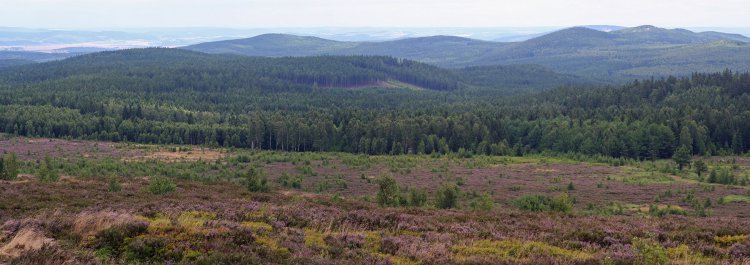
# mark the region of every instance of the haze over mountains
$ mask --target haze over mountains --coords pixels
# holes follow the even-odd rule
[[[727,68],[738,71],[750,70],[750,38],[742,35],[713,31],[695,32],[683,29],[667,29],[650,26],[627,28],[609,25],[593,25],[565,29],[547,33],[541,27],[535,32],[514,31],[517,35],[507,35],[494,39],[519,40],[510,42],[492,41],[486,31],[475,30],[473,36],[481,36],[486,40],[445,35],[381,40],[387,36],[399,36],[372,30],[360,37],[341,31],[312,30],[319,36],[329,36],[338,40],[311,36],[284,34],[264,34],[249,38],[200,43],[181,48],[205,53],[271,57],[334,55],[365,55],[388,56],[413,60],[445,68],[457,68],[489,66],[481,70],[500,69],[497,65],[505,65],[501,68],[506,72],[514,68],[515,73],[540,73],[555,74],[549,80],[563,80],[561,84],[585,80],[592,83],[616,83],[633,79],[672,75],[683,76],[694,72],[721,71]],[[156,36],[145,33],[126,33],[114,31],[102,31],[97,34],[73,31],[54,31],[51,36],[49,31],[3,28],[0,37],[0,43],[11,43],[55,47],[54,43],[60,44],[73,41],[108,41],[160,43],[176,45],[209,39],[207,32],[211,29],[193,30],[173,30],[168,34]],[[55,60],[82,54],[126,47],[96,48],[79,46],[75,47],[56,48],[50,52],[0,51],[0,67]],[[217,30],[213,38],[242,35],[242,30]],[[530,78],[524,75],[518,83],[526,84]],[[436,29],[428,32],[447,33],[452,31]],[[348,39],[370,40],[366,41],[343,41]],[[403,36],[411,36],[406,29]]]
[[[280,33],[298,35],[309,35],[333,40],[346,41],[380,41],[438,35],[460,36],[484,40],[503,41],[515,41],[526,40],[559,29],[554,27],[498,28],[320,28],[252,28],[248,29],[236,28],[149,28],[85,30],[32,29],[26,28],[0,27],[0,50],[12,50],[58,52],[66,52],[73,48],[104,49],[114,49],[146,47],[170,47],[191,45],[204,42],[244,38],[248,36],[254,36],[270,33]]]
[[[449,68],[459,68],[471,66],[525,64],[537,64],[562,73],[573,74],[597,80],[617,80],[666,75],[684,75],[699,71],[720,71],[727,68],[742,71],[750,69],[750,39],[742,35],[716,32],[694,32],[682,29],[665,29],[652,26],[642,26],[615,30],[607,32],[585,27],[569,28],[520,42],[492,42],[452,36],[435,36],[379,42],[346,42],[329,40],[321,38],[280,34],[268,34],[246,39],[231,40],[199,44],[184,48],[207,53],[226,53],[253,56],[272,56],[351,55],[384,55],[410,59]]]

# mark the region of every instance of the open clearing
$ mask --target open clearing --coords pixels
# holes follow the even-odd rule
[[[352,264],[391,262],[397,264],[473,263],[514,264],[598,264],[608,259],[616,264],[629,264],[642,255],[642,244],[661,247],[670,259],[688,260],[688,264],[741,264],[748,261],[750,201],[747,187],[703,183],[690,174],[673,175],[656,169],[670,161],[644,162],[615,166],[600,162],[548,157],[486,157],[370,156],[334,153],[292,153],[179,146],[142,145],[44,139],[10,138],[0,140],[0,152],[17,152],[22,171],[17,181],[0,181],[0,225],[0,260],[31,264],[34,258],[47,257],[74,263],[120,263],[170,261],[188,264],[223,263],[338,263],[343,256]],[[381,208],[374,203],[380,177],[392,175],[402,190],[425,190],[429,198],[427,207]],[[575,200],[570,213],[542,213],[519,210],[513,202],[524,195],[557,196],[564,193]],[[460,191],[458,209],[442,210],[431,204],[440,187],[455,184]],[[251,193],[242,185],[243,174],[252,169],[263,173],[272,189],[270,193]],[[51,155],[61,176],[59,181],[44,183],[35,178],[40,161]],[[710,167],[731,167],[739,177],[748,171],[746,158],[706,158]],[[153,181],[161,176],[174,179],[175,191],[164,194],[149,192]],[[495,205],[490,211],[472,208],[481,194],[489,194]],[[117,177],[119,191],[110,191],[111,177]],[[706,216],[697,216],[701,208]],[[523,253],[518,249],[535,249]]]

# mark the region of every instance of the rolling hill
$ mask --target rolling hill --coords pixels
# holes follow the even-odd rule
[[[433,36],[431,37],[425,37],[404,39],[384,42],[372,42],[360,43],[356,46],[343,50],[339,50],[334,54],[359,55],[357,54],[372,55],[386,55],[401,58],[407,58],[444,67],[451,67],[466,64],[470,64],[473,59],[480,58],[487,52],[498,50],[505,45],[497,43],[452,36]]]
[[[272,88],[303,90],[315,87],[328,88],[400,87],[434,90],[452,90],[469,87],[499,91],[514,92],[549,89],[564,85],[593,83],[587,79],[567,74],[560,74],[541,66],[525,65],[480,66],[463,69],[445,69],[419,62],[382,56],[341,55],[335,56],[281,57],[251,57],[222,54],[208,54],[180,49],[160,48],[148,48],[101,52],[83,55],[63,60],[25,65],[34,62],[23,60],[0,60],[0,82],[14,84],[64,81],[69,82],[89,82],[92,77],[107,83],[124,82],[136,89],[150,88],[160,90],[160,84],[169,84],[177,89],[194,88],[214,90]],[[445,37],[447,42],[461,42],[459,38]],[[275,36],[267,43],[276,42],[280,36]],[[484,44],[483,42],[465,45]]]
[[[281,34],[266,34],[246,39],[231,40],[199,44],[185,47],[185,49],[207,53],[218,54],[236,54],[250,56],[263,56],[272,57],[326,55],[385,55],[416,60],[446,67],[461,65],[469,65],[472,61],[482,57],[487,51],[494,51],[501,48],[506,44],[500,43],[483,41],[451,36],[440,36],[413,38],[380,42],[344,42],[321,39],[316,37]]]
[[[723,40],[731,40],[749,42],[750,38],[737,34],[731,34],[716,32],[703,32],[697,33],[683,29],[665,29],[647,25],[631,28],[627,28],[612,32],[612,34],[618,37],[618,41],[623,44],[635,45],[650,44],[700,44]]]
[[[454,72],[418,62],[381,56],[330,56],[273,58],[261,57],[247,57],[223,55],[213,55],[177,49],[159,48],[147,48],[95,53],[53,62],[4,68],[0,73],[0,81],[11,84],[78,80],[82,82],[88,81],[92,78],[126,84],[134,89],[155,90],[171,89],[226,90],[239,88],[248,89],[302,89],[315,87],[346,88],[368,86],[380,86],[385,83],[391,86],[393,82],[433,90],[451,90],[459,88],[458,78]]]
[[[295,56],[302,56],[323,55],[331,53],[337,50],[346,49],[357,45],[352,43],[329,40],[316,37],[306,36],[299,36],[283,34],[265,34],[251,38],[238,40],[224,41],[205,43],[189,46],[191,50],[213,53],[222,53],[237,54],[253,56],[267,56],[272,57]]]
[[[438,36],[379,42],[348,42],[332,41],[318,38],[276,34],[259,36],[247,39],[215,42],[183,47],[185,49],[209,53],[222,53],[269,57],[325,55],[383,55],[409,59],[449,68],[496,65],[538,64],[560,73],[576,75],[604,82],[621,81],[654,76],[687,75],[695,71],[715,71],[728,68],[740,71],[750,70],[750,46],[746,45],[750,39],[741,35],[716,32],[694,32],[682,29],[665,29],[652,26],[642,26],[608,31],[601,31],[587,27],[574,27],[554,32],[521,42],[490,42],[450,36]]]

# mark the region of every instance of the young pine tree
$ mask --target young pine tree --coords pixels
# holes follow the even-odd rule
[[[410,191],[409,201],[409,205],[413,207],[424,207],[427,201],[427,193],[424,189],[420,189],[412,188]]]
[[[458,205],[458,199],[460,191],[457,186],[444,186],[438,191],[436,199],[436,204],[437,208],[444,209],[456,208]]]
[[[569,184],[567,186],[567,190],[570,191],[575,190],[575,186],[573,182],[569,182]]]
[[[376,196],[376,200],[380,206],[387,207],[398,206],[400,202],[399,199],[399,189],[398,185],[396,181],[393,177],[387,175],[382,177],[379,181],[379,188],[378,192]]]
[[[738,132],[733,134],[732,139],[731,147],[734,154],[742,154],[744,150],[743,143],[742,135]]]
[[[693,163],[693,167],[696,173],[699,177],[702,177],[702,173],[706,172],[708,169],[706,164],[702,160],[698,160],[694,162]]]
[[[711,171],[708,178],[707,177],[707,182],[712,183],[717,183],[718,179],[718,175],[715,169],[713,170],[711,170]]]
[[[149,187],[148,187],[150,192],[155,195],[159,195],[173,192],[175,191],[177,186],[176,185],[171,179],[164,177],[157,177],[150,180]]]
[[[0,180],[8,180],[9,178],[6,174],[5,165],[3,157],[0,156]]]
[[[690,159],[691,154],[690,151],[687,146],[683,145],[682,144],[675,152],[673,156],[673,159],[678,166],[679,170],[682,170],[685,166],[690,164]]]
[[[38,176],[39,180],[43,182],[55,182],[59,180],[59,175],[58,175],[50,157],[46,155],[39,169]]]
[[[255,167],[251,167],[249,171],[244,176],[245,185],[248,190],[252,192],[269,192],[270,188],[267,182],[267,178],[265,177],[265,173],[260,169]]]
[[[8,180],[14,180],[17,178],[18,174],[18,167],[17,158],[15,153],[8,153],[3,160],[5,174],[4,172],[3,176]]]

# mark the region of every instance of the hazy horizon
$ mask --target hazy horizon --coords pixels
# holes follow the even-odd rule
[[[134,28],[60,29],[5,27],[0,26],[0,50],[14,50],[52,52],[58,52],[71,49],[84,48],[118,49],[148,47],[177,47],[212,41],[249,38],[270,33],[289,34],[301,36],[310,36],[339,41],[367,41],[372,42],[441,35],[462,37],[486,41],[507,42],[520,42],[566,28],[564,27],[293,27],[271,28],[232,28],[210,27],[154,28]],[[750,27],[741,28],[687,27],[685,28],[696,32],[714,31],[750,36]],[[618,29],[620,25],[578,25],[582,26],[601,26],[608,30]]]
[[[300,28],[304,27],[347,28],[375,27],[416,28],[432,27],[478,28],[567,27],[579,25],[615,25],[629,27],[643,25],[652,25],[668,28],[712,27],[717,28],[748,27],[750,19],[746,11],[750,9],[750,1],[726,0],[708,2],[695,0],[681,1],[670,0],[657,2],[641,0],[629,1],[609,1],[581,0],[565,1],[539,0],[520,3],[502,3],[486,0],[472,0],[459,2],[444,0],[382,1],[366,0],[357,1],[329,0],[319,1],[283,0],[270,1],[260,0],[243,1],[233,0],[204,1],[200,0],[141,0],[119,1],[71,0],[65,2],[50,0],[6,0],[0,14],[0,27],[72,29],[183,28]]]
[[[292,0],[213,0],[122,0],[108,1],[86,0],[5,0],[0,11],[0,50],[21,50],[55,52],[67,48],[100,48],[111,49],[158,46],[175,47],[220,40],[248,38],[269,33],[276,33],[312,36],[341,41],[383,41],[405,38],[446,35],[489,41],[510,42],[522,41],[561,29],[577,26],[602,25],[629,27],[648,25],[664,28],[682,28],[695,31],[716,31],[746,35],[750,35],[750,16],[746,15],[750,2],[735,0],[718,0],[708,4],[700,0],[650,2],[645,0],[621,1],[575,0],[570,1],[536,0],[521,2],[503,2],[484,0],[451,1],[447,0],[417,0],[407,1],[385,0],[328,0],[314,1]]]

